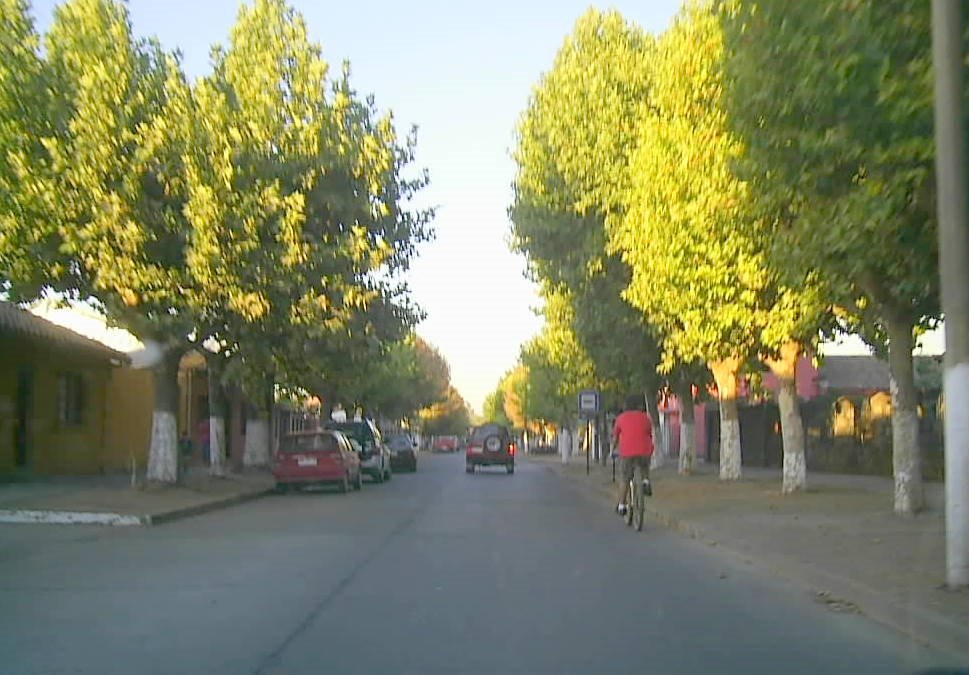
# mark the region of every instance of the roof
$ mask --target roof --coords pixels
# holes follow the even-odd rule
[[[131,362],[127,355],[109,348],[98,342],[83,336],[73,331],[41,318],[10,303],[0,301],[0,335],[9,335],[47,343],[57,347],[74,350],[89,356],[106,360],[115,360],[126,364]]]
[[[823,390],[848,391],[890,391],[890,370],[887,362],[870,355],[830,355],[824,357],[818,376],[819,384]],[[942,371],[942,356],[914,356],[914,367],[916,386],[920,389],[933,389],[941,387]]]

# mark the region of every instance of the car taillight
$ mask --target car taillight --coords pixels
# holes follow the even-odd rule
[[[508,448],[508,454],[511,455],[515,455],[516,449],[516,447],[514,443],[509,443]]]

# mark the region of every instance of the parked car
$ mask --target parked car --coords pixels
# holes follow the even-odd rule
[[[384,443],[381,435],[375,424],[371,420],[353,421],[337,421],[329,420],[323,423],[324,429],[341,431],[358,442],[362,450],[360,457],[362,473],[369,475],[373,481],[377,483],[392,479],[391,452]]]
[[[407,433],[400,433],[388,434],[385,442],[390,450],[391,456],[391,464],[394,470],[398,470],[407,469],[413,471],[417,471],[417,442]]]
[[[514,473],[514,465],[516,446],[507,428],[499,424],[489,423],[474,428],[466,454],[466,473],[474,473],[477,466],[504,466],[509,474]]]
[[[459,443],[458,437],[454,435],[444,435],[440,436],[436,436],[432,439],[431,448],[432,452],[453,452],[457,451]]]
[[[341,492],[347,492],[351,486],[356,490],[361,489],[362,485],[360,458],[347,437],[339,431],[315,430],[290,434],[282,439],[272,469],[277,490],[310,485],[329,484],[336,485]]]

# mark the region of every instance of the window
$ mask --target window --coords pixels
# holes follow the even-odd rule
[[[83,424],[84,418],[84,382],[81,374],[74,372],[66,372],[59,375],[58,400],[58,419],[61,424],[67,426],[79,426]]]

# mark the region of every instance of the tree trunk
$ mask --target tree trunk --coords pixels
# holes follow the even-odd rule
[[[179,400],[178,373],[181,352],[169,346],[164,352],[158,364],[153,368],[154,390],[154,403],[147,475],[149,481],[173,484],[178,481],[178,444],[177,413]]]
[[[741,362],[736,358],[731,358],[709,364],[717,385],[720,415],[720,480],[739,480],[742,475],[742,457],[739,418],[737,403],[739,389],[738,374]]]
[[[268,466],[269,462],[270,434],[270,421],[268,411],[258,410],[255,416],[248,418],[246,422],[246,431],[243,458],[243,466],[247,468],[262,467]]]
[[[790,342],[782,346],[779,360],[767,359],[766,363],[779,381],[778,404],[783,442],[783,468],[782,493],[787,494],[806,489],[806,473],[805,438],[796,385],[796,366],[801,353],[801,345],[795,342]]]
[[[652,439],[654,451],[651,461],[651,467],[655,468],[663,466],[666,460],[666,448],[663,437],[655,391],[646,393],[646,408],[651,424]]]
[[[222,357],[218,355],[210,355],[207,359],[209,399],[210,475],[220,477],[225,475],[227,402],[222,380]]]
[[[680,444],[678,473],[682,475],[688,475],[693,473],[696,462],[694,404],[692,386],[690,382],[680,379],[676,385],[676,393],[680,403],[681,412],[680,421]]]
[[[894,510],[897,515],[912,516],[924,507],[924,497],[921,470],[921,459],[918,438],[919,425],[917,409],[917,397],[914,380],[912,352],[913,348],[912,325],[910,321],[894,319],[884,321],[889,337],[889,362],[891,375],[894,497]]]

